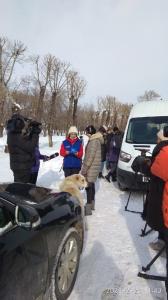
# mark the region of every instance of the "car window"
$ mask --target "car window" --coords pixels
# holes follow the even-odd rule
[[[6,219],[5,215],[4,210],[1,206],[0,208],[0,228],[3,228],[8,222]]]
[[[126,140],[127,143],[146,144],[156,144],[157,140],[157,132],[163,127],[168,125],[168,117],[162,116],[158,117],[148,117],[134,118],[130,119]]]
[[[13,223],[12,217],[10,213],[8,211],[3,205],[0,201],[0,229],[5,227],[7,225],[12,222]]]

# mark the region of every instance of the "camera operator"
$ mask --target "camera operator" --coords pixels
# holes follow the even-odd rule
[[[150,187],[147,199],[147,211],[146,220],[148,225],[153,229],[159,231],[159,235],[160,241],[162,238],[162,242],[160,247],[163,247],[164,243],[166,247],[167,265],[167,269],[166,290],[168,294],[168,126],[166,126],[161,130],[157,134],[158,139],[157,144],[153,151],[152,158],[151,166],[150,168],[151,174]]]
[[[21,182],[26,183],[30,182],[31,170],[34,163],[35,157],[35,149],[38,145],[39,138],[39,134],[41,130],[40,123],[24,118],[20,113],[20,108],[14,104],[14,106],[12,109],[13,114],[10,120],[7,121],[6,130],[7,128],[7,142],[9,151],[10,159],[10,167],[13,172],[14,178],[14,182]]]

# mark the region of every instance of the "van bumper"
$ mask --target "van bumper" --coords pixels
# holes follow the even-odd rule
[[[134,174],[136,173],[126,171],[119,168],[117,168],[117,181],[120,187],[124,189],[137,190],[147,190],[148,186],[148,183],[144,182],[143,181],[143,176],[139,174]]]

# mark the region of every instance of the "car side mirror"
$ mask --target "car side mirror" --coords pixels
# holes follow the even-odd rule
[[[15,220],[16,224],[24,228],[29,229],[38,227],[40,225],[41,221],[40,217],[36,209],[33,207],[26,205],[20,204],[16,206],[15,211]]]

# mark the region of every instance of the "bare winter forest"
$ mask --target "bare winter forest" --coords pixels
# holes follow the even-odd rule
[[[109,95],[102,97],[101,95],[94,99],[92,103],[82,103],[82,98],[87,88],[87,79],[85,79],[76,71],[72,67],[69,62],[65,62],[56,57],[52,54],[47,54],[42,57],[35,55],[28,56],[26,46],[20,41],[10,41],[8,38],[0,37],[0,127],[0,136],[3,136],[6,121],[11,115],[11,107],[13,102],[19,103],[22,108],[22,114],[26,116],[37,120],[42,123],[43,130],[43,134],[49,136],[49,145],[52,146],[52,137],[54,133],[61,134],[66,131],[69,126],[73,124],[82,132],[88,124],[92,124],[97,128],[102,124],[109,126],[117,125],[122,130],[124,130],[132,104],[119,101],[115,95]],[[21,66],[26,71],[24,76],[18,75],[17,68]]]

